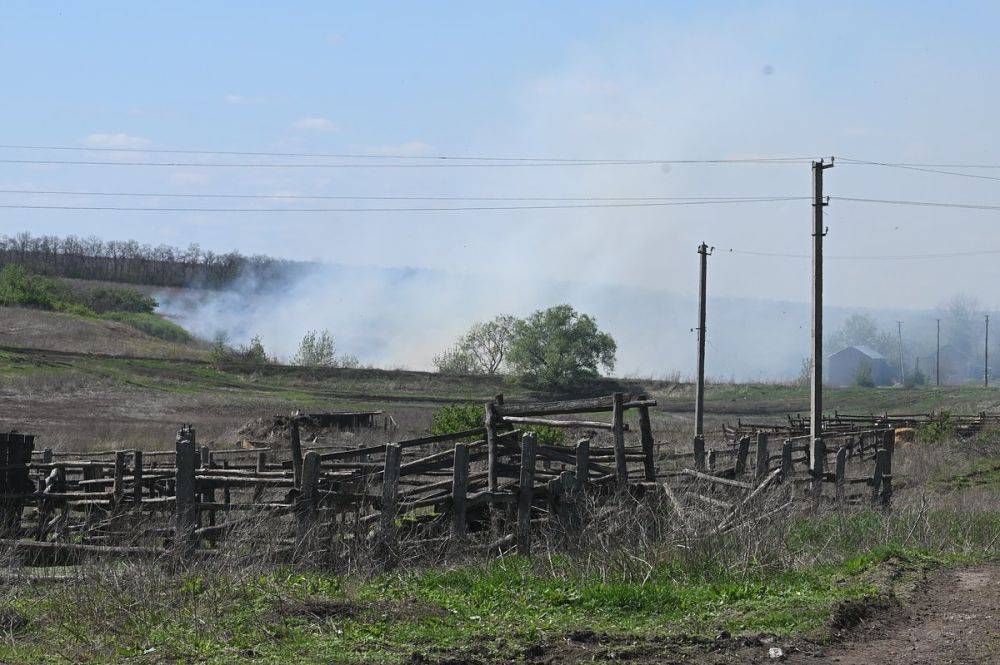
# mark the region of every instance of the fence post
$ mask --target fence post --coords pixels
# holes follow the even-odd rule
[[[124,493],[124,478],[127,465],[126,458],[127,453],[124,451],[116,451],[115,456],[112,494],[114,506],[117,508],[123,499]]]
[[[716,453],[715,449],[710,449],[707,454],[707,468],[709,472],[714,471],[716,467]]]
[[[260,474],[267,470],[267,453],[263,451],[257,453],[256,460],[256,473]]]
[[[826,465],[826,441],[818,436],[813,443],[811,452],[813,457],[810,461],[811,489],[815,503],[818,503],[822,494]]]
[[[840,504],[844,502],[845,496],[845,488],[846,466],[849,451],[848,448],[841,446],[838,450],[836,457],[835,480],[835,494],[837,503]]]
[[[196,531],[199,515],[196,493],[195,469],[196,463],[195,432],[190,426],[186,426],[177,434],[175,472],[175,541],[182,546],[182,555],[192,554],[197,545]]]
[[[394,558],[397,547],[397,532],[395,522],[398,511],[398,485],[400,473],[401,455],[401,447],[397,444],[387,444],[385,451],[385,456],[382,491],[382,509],[380,517],[380,525],[383,545],[387,548],[390,559]]]
[[[735,463],[735,478],[741,478],[746,472],[747,463],[749,454],[750,442],[750,438],[748,435],[740,438],[738,446],[737,455]]]
[[[879,500],[882,485],[886,452],[884,449],[877,449],[875,455],[875,465],[871,482],[871,498],[872,504],[877,504]]]
[[[656,473],[654,455],[654,439],[652,431],[649,409],[646,405],[639,408],[639,416],[640,436],[644,457],[644,472],[645,480],[650,481],[656,481]]]
[[[790,477],[792,475],[793,465],[792,459],[793,449],[793,443],[789,440],[785,440],[783,443],[781,457],[781,476],[783,481]]]
[[[518,554],[525,557],[530,556],[531,526],[531,512],[533,497],[536,451],[536,435],[532,433],[527,433],[522,436],[520,477],[519,481],[516,544]]]
[[[613,393],[613,411],[612,430],[614,442],[614,455],[616,466],[616,476],[619,487],[626,487],[628,473],[625,447],[624,432],[624,397],[622,393]]]
[[[456,443],[454,450],[454,459],[452,489],[453,500],[452,505],[452,535],[457,539],[464,539],[467,533],[466,514],[466,503],[468,487],[469,469],[469,456],[467,443]]]
[[[694,459],[695,469],[698,471],[704,472],[706,468],[705,439],[703,435],[699,434],[694,437],[693,442]]]
[[[53,456],[53,452],[51,448],[44,448],[42,455],[42,461],[44,464],[48,464],[52,463]]]
[[[589,480],[590,452],[590,439],[585,438],[578,441],[575,452],[576,464],[576,481],[581,491],[586,491]]]
[[[495,409],[495,402],[492,401],[485,404],[484,424],[486,429],[487,451],[487,487],[488,491],[493,492],[497,490],[497,431],[496,422],[498,415]]]
[[[133,453],[133,497],[138,509],[141,508],[141,504],[143,495],[143,451],[136,449]]]
[[[894,451],[895,437],[895,430],[891,428],[885,432],[883,443],[885,454],[885,458],[883,466],[883,472],[881,498],[883,507],[888,508],[891,503],[891,499],[893,491],[892,486],[892,460]]]
[[[316,517],[318,505],[318,489],[320,469],[320,460],[319,453],[315,451],[309,451],[304,457],[302,479],[298,500],[298,530],[300,539],[304,539],[309,536]]]
[[[290,443],[294,483],[296,487],[301,487],[303,461],[300,438],[299,426],[297,416],[293,415],[291,418]]]
[[[767,433],[758,431],[757,435],[755,479],[758,482],[762,481],[768,473],[770,457],[769,450],[769,438]]]
[[[0,494],[18,495],[33,492],[35,488],[30,481],[29,470],[34,444],[34,436],[11,433],[0,434]],[[0,499],[0,534],[13,533],[15,537],[19,535],[23,505],[23,499],[11,498],[6,500]]]

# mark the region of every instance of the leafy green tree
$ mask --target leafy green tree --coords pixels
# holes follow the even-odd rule
[[[514,326],[508,358],[509,365],[520,379],[530,387],[548,390],[570,390],[584,381],[599,376],[598,366],[610,371],[614,369],[617,346],[611,335],[599,330],[596,321],[588,315],[579,313],[567,303],[535,312],[526,319],[517,321]]]
[[[449,349],[433,359],[440,373],[455,374],[479,374],[496,375],[504,365],[517,319],[509,315],[500,315],[489,321],[476,323]]]

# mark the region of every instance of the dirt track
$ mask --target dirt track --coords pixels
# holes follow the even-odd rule
[[[930,576],[893,618],[861,625],[841,642],[813,653],[794,653],[784,663],[836,663],[840,665],[896,664],[917,665],[931,664],[974,665],[1000,663],[1000,564],[994,563],[972,568],[940,571]]]

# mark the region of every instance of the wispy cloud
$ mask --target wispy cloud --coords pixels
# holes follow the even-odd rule
[[[81,144],[92,147],[127,148],[142,148],[150,145],[151,141],[143,137],[136,136],[125,133],[93,133],[80,140]]]
[[[291,125],[291,129],[298,131],[321,131],[326,132],[339,131],[340,127],[329,119],[321,117],[306,117],[298,120]]]
[[[333,45],[340,45],[344,40],[343,36],[337,34],[333,34],[326,38],[326,43]]]
[[[250,96],[234,93],[229,93],[224,96],[224,101],[229,104],[245,106],[266,104],[272,101],[271,98],[263,96]]]

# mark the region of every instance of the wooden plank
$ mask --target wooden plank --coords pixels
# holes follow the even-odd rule
[[[648,481],[656,481],[656,472],[654,454],[654,442],[650,417],[649,412],[649,407],[643,406],[639,408],[639,417],[640,439],[644,459],[643,460],[644,478]]]
[[[488,452],[488,462],[487,466],[488,476],[488,487],[490,491],[495,491],[497,487],[497,465],[498,461],[497,448],[497,406],[495,402],[489,402],[485,404],[485,412],[484,419]]]
[[[575,457],[576,479],[581,491],[585,491],[589,483],[590,471],[590,439],[585,438],[577,442],[575,453]]]
[[[704,471],[706,467],[705,441],[703,435],[698,434],[693,439],[693,451],[695,467],[697,471]]]
[[[197,542],[195,531],[198,525],[198,512],[195,476],[196,454],[194,429],[184,427],[178,435],[176,445],[175,484],[175,531],[183,553],[189,556],[196,548]]]
[[[615,424],[605,422],[595,421],[573,420],[566,420],[532,417],[511,416],[502,418],[504,422],[521,425],[535,425],[558,428],[578,428],[595,429],[612,431]],[[627,432],[629,427],[625,424],[624,428]]]
[[[628,478],[628,474],[624,436],[624,397],[622,393],[614,393],[613,398],[613,406],[612,417],[613,426],[612,433],[614,445],[615,457],[615,467],[618,484],[623,487],[627,484]]]
[[[379,521],[382,541],[387,550],[391,558],[398,549],[397,538],[397,532],[395,522],[398,512],[398,491],[401,451],[399,444],[387,444],[385,451],[385,464],[383,472],[382,493],[382,506]]]
[[[748,483],[742,481],[732,480],[727,478],[723,478],[689,469],[685,469],[681,471],[683,475],[703,481],[746,490],[750,490],[752,486]]]
[[[515,538],[517,545],[517,554],[526,557],[530,556],[531,540],[531,511],[533,499],[537,440],[535,433],[525,433],[522,439],[520,475],[519,480],[517,514],[517,529]]]
[[[452,486],[452,535],[457,539],[464,539],[467,533],[466,510],[466,504],[469,480],[469,450],[465,443],[455,443]]]
[[[757,440],[756,457],[755,480],[759,482],[764,479],[768,472],[770,456],[769,453],[769,435],[765,432],[758,432],[756,436]]]
[[[295,486],[300,486],[302,478],[302,470],[303,460],[300,437],[299,427],[297,419],[293,418],[291,422],[290,438],[291,456],[291,461]]]

